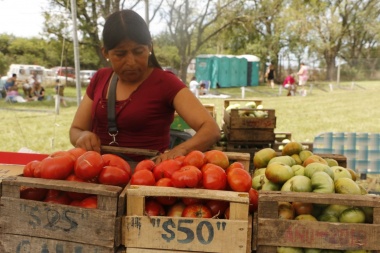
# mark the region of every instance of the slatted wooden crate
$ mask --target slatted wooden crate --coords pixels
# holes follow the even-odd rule
[[[224,122],[227,127],[232,130],[235,129],[273,129],[276,127],[276,123],[275,110],[271,109],[231,109],[230,112],[225,111],[224,116]],[[265,117],[242,116],[243,113],[251,114],[258,113],[258,112],[267,114]]]
[[[244,106],[246,103],[251,102],[255,102],[257,106],[260,105],[262,105],[262,100],[258,99],[225,99],[224,102],[224,108],[226,108],[230,105],[235,104],[241,104],[239,105]]]
[[[380,233],[380,196],[370,195],[327,194],[321,193],[304,193],[290,192],[268,191],[260,191],[258,208],[257,225],[254,229],[257,233],[257,240],[256,244],[257,253],[273,253],[277,252],[277,246],[324,249],[347,250],[358,250],[363,249],[378,253],[380,252],[380,245],[378,237]],[[367,207],[373,207],[373,224],[364,224],[325,222],[286,220],[278,218],[278,202],[285,202],[297,202],[321,204],[330,204]]]
[[[17,177],[10,177],[3,180],[0,215],[1,238],[0,243],[0,251],[6,253],[23,252],[24,248],[28,252],[94,252],[105,253],[126,252],[121,244],[121,218],[125,213],[125,193],[121,187],[97,184],[84,183],[59,180],[51,180],[35,178]],[[79,207],[28,200],[20,198],[20,186],[49,189],[92,194],[96,195],[98,199],[98,209],[88,209]]]
[[[143,186],[131,186],[127,191],[127,215],[123,219],[122,239],[128,253],[147,252],[216,252],[223,253],[240,252],[247,253],[251,252],[252,231],[250,228],[248,211],[249,201],[248,193],[199,189],[181,189],[169,187]],[[145,198],[152,196],[189,197],[204,199],[211,199],[228,201],[230,204],[230,219],[193,218],[175,217],[155,216],[149,217],[144,215],[145,211]]]
[[[267,142],[265,143],[274,143],[275,137],[275,133],[274,135],[273,129],[241,129],[230,129],[225,125],[224,124],[222,128],[227,139],[227,141],[240,141],[251,142],[251,144]]]

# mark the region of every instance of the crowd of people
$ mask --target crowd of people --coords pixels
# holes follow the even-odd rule
[[[301,96],[306,96],[307,94],[307,90],[305,89],[305,85],[306,85],[309,78],[308,68],[306,64],[302,62],[301,61],[299,71],[296,73],[289,72],[282,83],[282,87],[288,90],[287,96],[295,96],[297,93],[297,87],[299,87],[299,91],[298,91]],[[274,88],[275,72],[275,66],[274,64],[270,64],[267,68],[266,72],[265,73],[265,77],[267,81],[269,87]],[[298,80],[298,84],[297,82],[296,80]]]
[[[37,79],[36,75],[32,72],[30,76],[24,81],[21,88],[23,91],[23,96],[19,91],[20,88],[17,81],[17,74],[12,74],[12,76],[7,79],[4,85],[4,87],[6,94],[6,100],[12,102],[20,102],[37,101],[41,101],[45,99],[45,88],[41,84],[40,80]]]

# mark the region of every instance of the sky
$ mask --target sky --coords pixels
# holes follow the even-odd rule
[[[8,34],[12,34],[18,37],[39,37],[42,32],[43,27],[44,19],[42,15],[42,11],[48,7],[48,0],[0,0],[0,34],[6,33]]]

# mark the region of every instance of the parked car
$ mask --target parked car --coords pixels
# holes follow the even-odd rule
[[[59,79],[61,83],[65,83],[68,86],[75,86],[75,68],[71,67],[55,67],[51,68],[51,73],[48,74],[53,76],[52,77],[55,81],[55,79]]]
[[[80,73],[80,77],[81,85],[86,86],[90,83],[90,81],[93,76],[97,71],[98,70],[81,70]]]

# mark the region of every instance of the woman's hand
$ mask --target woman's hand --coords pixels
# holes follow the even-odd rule
[[[185,148],[179,147],[172,148],[173,149],[161,154],[155,159],[155,163],[158,164],[163,161],[166,160],[173,159],[180,156],[184,156],[188,153]]]
[[[76,147],[82,148],[88,151],[95,151],[100,153],[101,149],[100,148],[101,144],[100,139],[96,134],[90,131],[83,131],[80,135],[75,144],[75,148]]]

